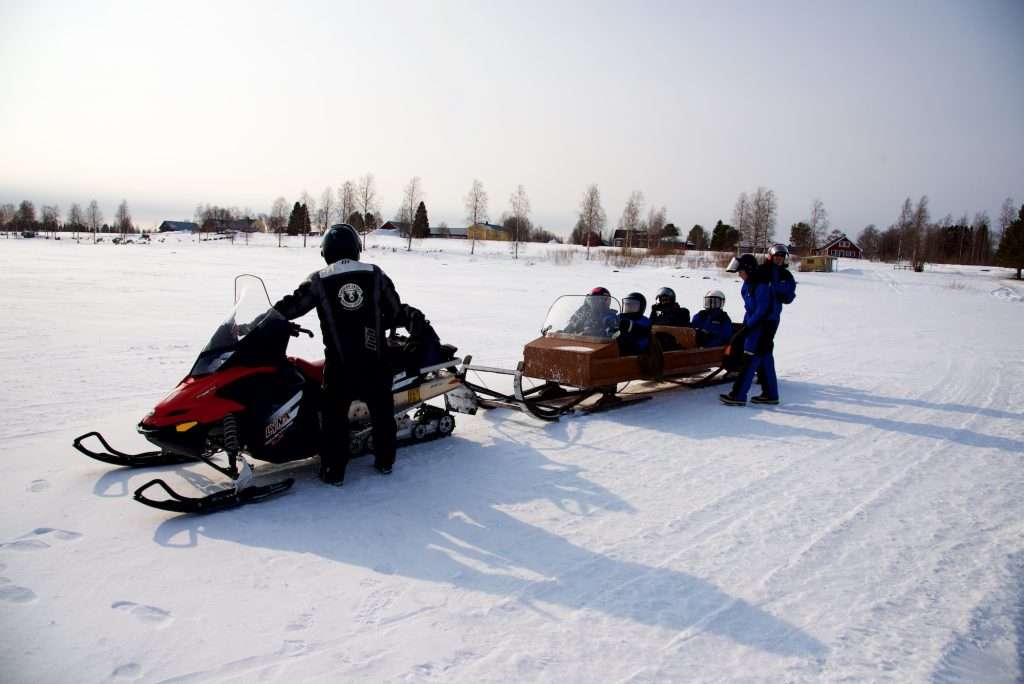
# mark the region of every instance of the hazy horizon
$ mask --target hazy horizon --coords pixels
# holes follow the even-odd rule
[[[0,127],[6,133],[0,165],[0,203],[58,204],[63,218],[72,202],[99,201],[108,221],[124,197],[141,227],[190,218],[197,204],[248,207],[265,214],[278,195],[292,203],[306,190],[318,201],[323,188],[374,173],[385,219],[396,216],[407,180],[419,175],[432,224],[466,225],[463,199],[475,177],[485,183],[492,222],[509,209],[509,195],[522,183],[532,203],[531,221],[564,236],[572,229],[584,188],[596,182],[612,228],[632,190],[643,191],[647,207],[664,205],[680,230],[730,220],[737,194],[765,186],[780,200],[776,238],[787,239],[790,224],[807,218],[813,198],[823,200],[834,227],[855,236],[870,222],[883,228],[895,221],[904,197],[930,196],[932,218],[985,211],[995,220],[1006,196],[1024,202],[1024,43],[1017,34],[1024,21],[1022,2],[728,3],[720,7],[671,3],[523,3],[509,7],[473,2],[278,5],[273,3],[0,2]]]

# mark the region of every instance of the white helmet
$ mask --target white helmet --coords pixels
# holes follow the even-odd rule
[[[725,296],[723,292],[719,290],[708,290],[704,297],[704,307],[707,309],[723,309],[725,301]]]

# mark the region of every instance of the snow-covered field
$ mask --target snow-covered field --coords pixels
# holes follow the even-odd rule
[[[123,246],[36,240],[0,240],[0,416],[0,630],[0,682],[176,681],[479,682],[889,681],[894,682],[1009,682],[1024,677],[1024,289],[1004,271],[949,267],[918,273],[844,260],[837,274],[798,274],[798,300],[785,311],[776,349],[783,404],[769,408],[721,406],[717,388],[670,393],[627,409],[546,424],[506,409],[459,417],[454,437],[402,450],[392,477],[378,477],[366,459],[355,461],[341,490],[319,484],[311,461],[276,469],[299,478],[291,493],[266,502],[201,518],[164,514],[131,501],[133,488],[161,473],[189,485],[169,468],[134,471],[104,467],[70,448],[75,435],[98,428],[122,449],[144,449],[134,424],[180,379],[231,304],[234,273],[259,273],[277,297],[320,265],[317,249],[276,249],[273,238],[259,237],[252,244],[196,243],[175,236],[160,244]],[[505,245],[481,245],[471,258],[466,243],[427,241],[408,254],[397,239],[377,238],[365,257],[390,273],[404,300],[426,311],[443,337],[484,365],[513,366],[556,295],[606,285],[617,295],[671,285],[693,311],[711,286],[725,290],[732,317],[741,317],[738,280],[717,270],[646,266],[618,271],[600,261],[569,260],[563,248],[532,244],[513,262]],[[292,351],[317,357],[319,342],[302,339]]]

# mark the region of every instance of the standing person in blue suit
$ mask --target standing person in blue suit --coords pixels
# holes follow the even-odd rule
[[[789,249],[782,244],[775,244],[768,251],[769,258],[759,269],[761,278],[767,280],[771,285],[774,297],[773,302],[773,316],[781,325],[781,313],[784,306],[792,303],[795,299],[796,282],[788,266]],[[755,397],[751,402],[774,404],[778,404],[778,395],[774,394],[775,401],[769,401],[770,397]],[[763,367],[757,371],[757,384],[764,387]],[[776,336],[778,329],[776,325]]]
[[[756,258],[751,254],[743,254],[731,262],[727,270],[737,272],[743,281],[741,292],[744,302],[745,312],[740,340],[735,340],[734,345],[742,341],[743,349],[743,361],[737,378],[730,393],[719,395],[723,404],[734,406],[746,405],[747,396],[755,374],[760,370],[762,381],[762,394],[752,399],[753,404],[778,404],[778,389],[773,356],[774,336],[778,326],[781,305],[776,298],[770,281],[763,270],[759,269]]]

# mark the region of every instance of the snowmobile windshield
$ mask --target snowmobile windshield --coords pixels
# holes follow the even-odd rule
[[[566,295],[559,298],[551,305],[541,331],[543,335],[577,338],[590,338],[602,341],[610,341],[617,328],[619,302],[609,295]]]
[[[280,314],[272,308],[265,288],[262,281],[254,276],[244,275],[235,279],[236,300],[234,307],[226,319],[220,324],[199,356],[190,372],[191,376],[206,375],[217,371],[232,357],[241,341],[269,317],[274,316],[280,318]]]

